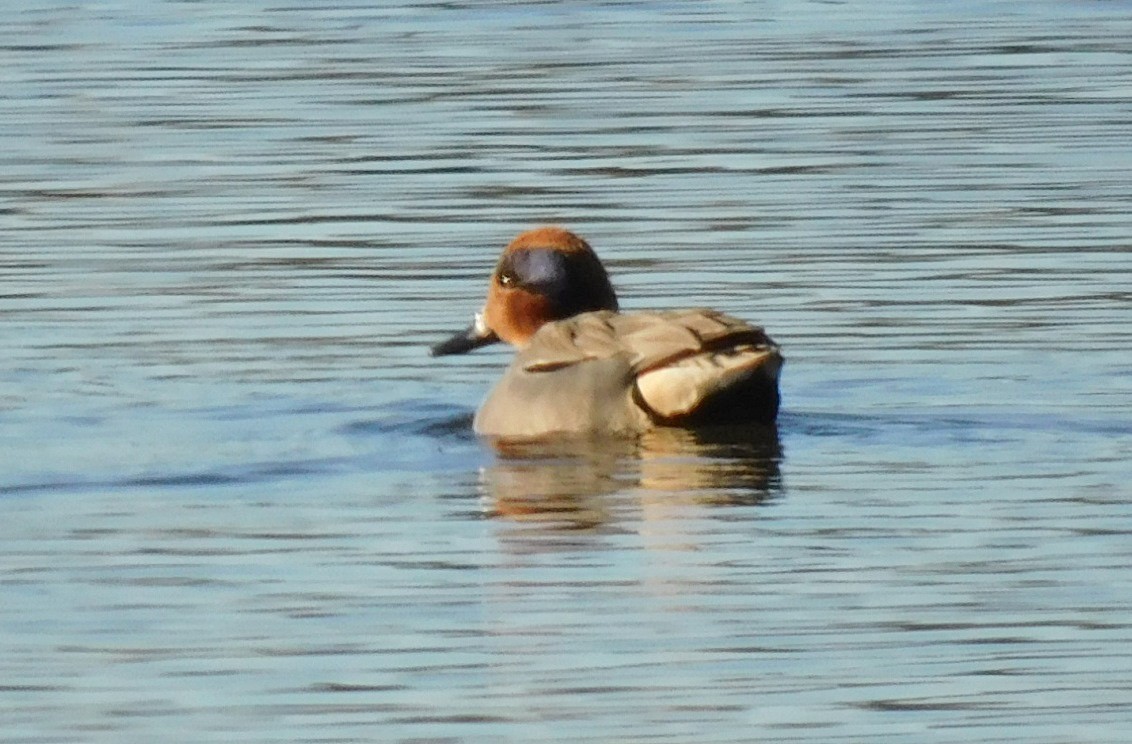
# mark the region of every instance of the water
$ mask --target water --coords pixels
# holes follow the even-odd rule
[[[439,3],[313,6],[192,3],[35,4],[9,9],[0,36],[0,343],[0,719],[8,742],[239,741],[690,741],[1125,742],[1132,727],[1132,489],[1132,382],[1131,9],[1122,2],[903,3]],[[470,413],[507,360],[503,349],[438,362],[425,349],[469,320],[497,251],[514,233],[540,222],[562,222],[587,236],[606,260],[626,308],[710,305],[764,324],[785,348],[784,410],[777,432],[658,433],[635,443],[493,449],[470,435]]]

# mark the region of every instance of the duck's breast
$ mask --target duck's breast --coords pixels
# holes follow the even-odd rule
[[[474,428],[479,435],[517,438],[536,437],[554,433],[631,433],[643,431],[651,425],[649,418],[632,400],[633,382],[630,363],[625,355],[612,355],[549,368],[526,369],[521,355],[515,359],[502,378],[491,391],[475,417]]]

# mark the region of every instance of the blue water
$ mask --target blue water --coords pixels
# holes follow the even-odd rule
[[[1125,742],[1132,727],[1132,246],[1131,148],[1132,8],[1117,2],[901,3],[438,3],[313,6],[205,3],[36,4],[10,8],[0,32],[0,717],[4,742],[613,742]],[[658,432],[637,441],[493,448],[470,434],[471,413],[509,358],[502,347],[436,361],[426,348],[470,321],[498,251],[516,232],[549,221],[585,234],[608,265],[625,308],[711,306],[764,325],[787,353],[777,431]]]

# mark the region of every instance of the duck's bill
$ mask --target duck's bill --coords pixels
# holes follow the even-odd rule
[[[481,313],[477,313],[474,322],[465,330],[438,344],[431,347],[431,355],[436,356],[466,353],[475,349],[495,342],[499,340],[495,333],[486,327]]]

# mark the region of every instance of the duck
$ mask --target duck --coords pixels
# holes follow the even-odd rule
[[[560,226],[543,226],[521,233],[506,246],[490,277],[485,303],[468,328],[431,347],[432,356],[461,354],[501,341],[516,349],[512,362],[478,409],[473,420],[474,433],[489,438],[522,440],[564,435],[638,435],[658,427],[696,428],[732,424],[774,425],[780,405],[779,378],[784,359],[779,347],[761,327],[708,308],[622,312],[608,273],[592,247],[580,236]]]

